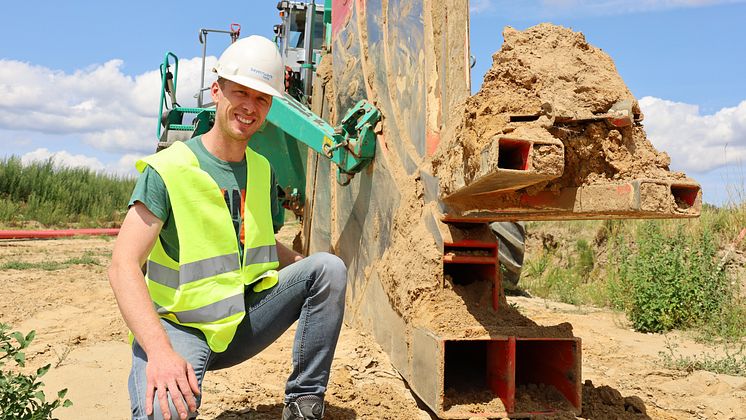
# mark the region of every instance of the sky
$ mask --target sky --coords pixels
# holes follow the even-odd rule
[[[180,57],[179,101],[183,106],[194,102],[191,96],[198,90],[201,59],[200,28],[227,29],[231,23],[241,23],[243,36],[257,34],[272,37],[272,26],[279,22],[276,1],[219,1],[220,9],[196,1],[166,2],[109,2],[85,0],[66,2],[40,0],[33,2],[5,2],[4,36],[0,42],[0,147],[0,157],[19,156],[26,162],[52,157],[57,163],[134,176],[133,161],[155,150],[159,87],[158,67],[168,50]],[[683,171],[702,184],[705,202],[720,205],[746,201],[746,10],[746,0],[470,0],[471,49],[477,63],[472,70],[472,90],[476,92],[491,62],[491,55],[501,47],[503,27],[510,26],[522,30],[547,20],[583,32],[589,42],[608,53],[645,113],[644,127],[654,145],[672,156],[671,169]],[[225,34],[208,35],[208,67],[229,41]]]

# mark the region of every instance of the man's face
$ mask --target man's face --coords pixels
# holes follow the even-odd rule
[[[222,83],[214,82],[211,88],[212,98],[216,105],[216,118],[215,125],[225,137],[239,141],[244,141],[250,138],[260,127],[265,120],[271,106],[272,99],[271,95],[263,93],[223,78]]]

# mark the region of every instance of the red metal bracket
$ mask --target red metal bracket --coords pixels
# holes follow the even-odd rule
[[[502,288],[500,282],[497,242],[487,242],[472,240],[465,240],[453,243],[444,243],[443,269],[444,277],[449,275],[454,284],[468,285],[486,281],[492,285],[492,294],[491,298],[493,310],[498,310]]]

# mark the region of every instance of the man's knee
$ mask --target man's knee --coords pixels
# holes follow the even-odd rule
[[[325,252],[321,252],[312,255],[318,266],[323,274],[325,281],[329,283],[330,288],[343,294],[346,288],[347,280],[347,268],[345,264],[338,256]]]
[[[314,255],[318,255],[325,267],[328,271],[337,275],[337,276],[346,278],[347,268],[343,260],[342,260],[337,256],[333,254],[326,252],[322,252]]]

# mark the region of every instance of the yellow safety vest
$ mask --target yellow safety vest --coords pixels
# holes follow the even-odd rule
[[[159,237],[148,258],[146,280],[149,292],[159,316],[181,325],[197,328],[203,332],[211,349],[216,352],[223,352],[232,340],[238,326],[245,316],[244,291],[246,286],[253,285],[253,290],[257,292],[271,288],[277,284],[278,259],[271,216],[270,189],[270,166],[266,159],[249,148],[246,149],[247,183],[243,223],[245,235],[243,258],[241,263],[237,237],[229,210],[217,184],[206,172],[201,169],[194,153],[183,142],[175,142],[171,147],[137,162],[136,167],[141,172],[150,165],[162,178],[168,192],[179,241],[179,262],[175,261],[166,254]]]

